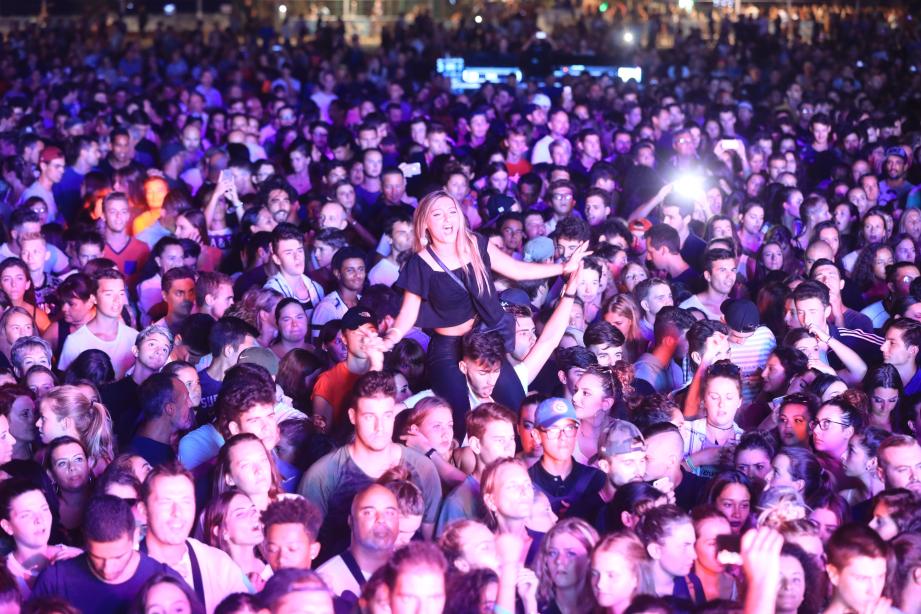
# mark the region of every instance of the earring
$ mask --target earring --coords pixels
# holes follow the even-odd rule
[[[427,246],[428,244],[428,240],[427,235],[423,235],[423,236],[421,239],[421,243],[423,246]]]

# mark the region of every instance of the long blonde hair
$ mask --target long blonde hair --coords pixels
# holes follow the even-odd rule
[[[475,234],[471,231],[458,203],[450,194],[443,189],[439,189],[428,194],[421,199],[413,217],[414,249],[417,253],[423,251],[430,241],[427,229],[427,218],[432,206],[440,199],[445,198],[450,199],[457,209],[457,220],[460,225],[457,241],[457,253],[462,262],[469,261],[473,268],[477,289],[480,294],[492,292],[489,274],[482,256],[479,251]]]

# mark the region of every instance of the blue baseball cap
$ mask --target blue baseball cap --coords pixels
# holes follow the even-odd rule
[[[579,419],[570,401],[563,398],[550,398],[541,402],[538,406],[535,413],[535,422],[538,427],[544,429],[550,428],[559,421],[569,419],[578,423]]]

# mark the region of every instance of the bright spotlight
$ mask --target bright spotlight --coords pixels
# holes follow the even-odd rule
[[[704,181],[701,176],[694,174],[683,174],[676,179],[673,186],[674,193],[680,196],[685,196],[696,200],[704,195]]]
[[[288,8],[285,4],[281,4],[282,5],[279,5],[277,11],[278,9],[279,14],[284,15],[288,12]]]
[[[633,43],[635,39],[633,32],[628,31],[623,34],[623,39],[624,43],[629,44],[633,44]]]
[[[477,24],[481,24],[483,20],[482,16],[480,15],[476,15],[474,19],[475,23]]]
[[[169,3],[164,5],[164,13],[167,15],[171,15],[175,14],[176,10],[176,6],[172,3]]]
[[[678,6],[680,10],[684,10],[685,12],[689,12],[693,11],[694,7],[694,0],[678,0]]]

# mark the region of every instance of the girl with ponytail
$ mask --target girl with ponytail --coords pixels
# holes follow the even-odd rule
[[[801,447],[784,447],[777,453],[772,461],[772,471],[768,474],[767,483],[769,488],[784,486],[789,486],[801,494],[805,503],[811,507],[815,506],[825,494],[835,492],[835,480],[832,474],[822,467],[817,457],[809,449]]]
[[[64,385],[51,390],[39,403],[39,415],[36,425],[43,443],[49,443],[58,437],[69,436],[81,441],[87,449],[93,474],[97,476],[102,473],[115,456],[115,442],[110,415],[104,405],[97,401],[91,401],[79,387],[71,385]]]

